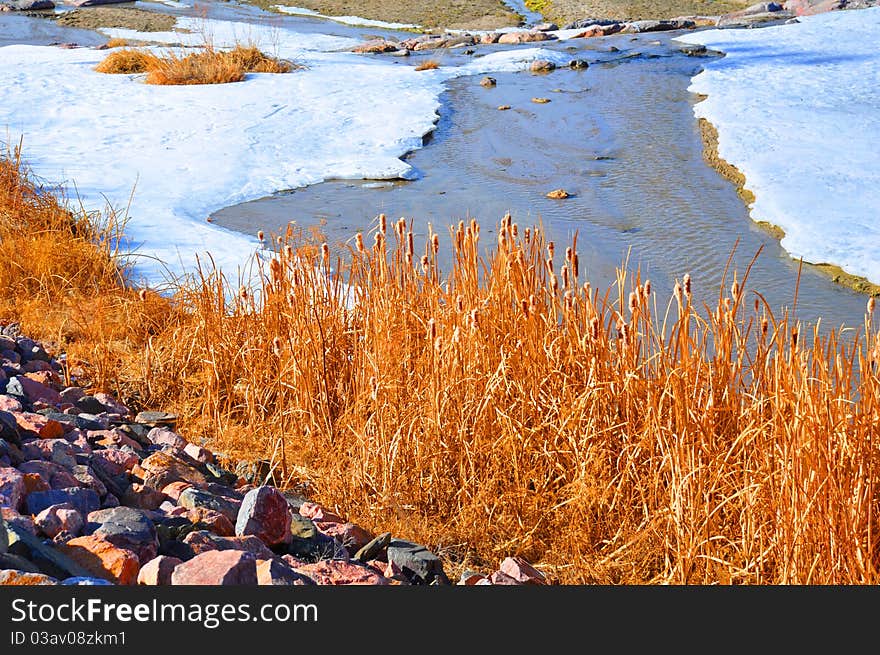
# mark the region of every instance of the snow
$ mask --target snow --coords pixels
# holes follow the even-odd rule
[[[389,29],[405,30],[418,29],[420,26],[413,24],[388,22],[363,18],[356,16],[333,16],[325,15],[313,10],[293,6],[279,5],[274,5],[272,8],[282,13],[307,16],[326,19],[349,25]]]
[[[167,86],[145,85],[139,75],[105,75],[92,70],[107,51],[19,45],[0,47],[0,133],[15,145],[23,134],[24,154],[34,173],[49,184],[63,184],[70,198],[92,212],[110,206],[128,215],[123,252],[132,255],[136,280],[159,286],[173,277],[193,272],[196,260],[207,261],[207,253],[231,280],[243,274],[261,245],[257,239],[207,223],[206,217],[221,208],[332,178],[363,179],[413,178],[416,172],[399,157],[423,144],[423,136],[434,128],[445,82],[456,75],[523,69],[535,58],[561,59],[565,55],[535,48],[496,52],[470,61],[467,65],[420,72],[396,58],[377,58],[347,52],[358,40],[214,20],[179,18],[176,27],[192,31],[140,34],[121,29],[104,30],[107,35],[171,43],[203,44],[207,36],[218,48],[243,39],[306,67],[287,74],[250,74],[244,82],[223,85]]]
[[[704,45],[724,52],[727,56],[705,63],[705,70],[693,78],[690,90],[709,97],[695,106],[695,114],[712,122],[719,132],[719,155],[742,171],[756,198],[750,209],[752,218],[780,226],[786,233],[780,244],[793,256],[812,263],[833,263],[850,273],[880,284],[880,117],[875,109],[880,105],[880,8],[840,11],[799,18],[800,23],[755,29],[707,30],[676,37],[681,42]]]

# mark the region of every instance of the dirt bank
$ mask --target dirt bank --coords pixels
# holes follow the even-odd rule
[[[265,9],[278,4],[307,8],[329,16],[344,16],[351,15],[389,22],[416,24],[427,28],[442,27],[457,29],[491,29],[519,24],[522,18],[509,9],[499,0],[444,0],[440,2],[421,2],[415,3],[404,0],[246,0],[250,3]]]
[[[91,7],[71,11],[58,15],[56,22],[63,26],[89,29],[108,28],[123,28],[146,32],[170,31],[176,21],[175,16],[132,8],[106,7]]]
[[[542,13],[546,18],[562,25],[569,22],[586,18],[611,18],[621,20],[659,19],[698,15],[703,16],[716,16],[746,7],[752,3],[735,0],[556,0],[526,0],[526,5],[531,9]]]

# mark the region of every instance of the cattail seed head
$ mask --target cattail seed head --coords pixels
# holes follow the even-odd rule
[[[264,240],[264,234],[263,230],[259,230],[257,234],[258,240],[262,243]]]
[[[365,250],[362,232],[357,232],[355,239],[356,248],[359,253],[363,254]]]
[[[427,331],[427,339],[433,343],[437,336],[437,331],[435,319],[431,318],[428,322]]]
[[[384,236],[387,230],[387,216],[382,212],[379,216],[379,232]]]
[[[407,247],[406,252],[411,260],[414,255],[414,236],[412,230],[407,233]]]
[[[511,233],[513,238],[517,238],[518,236],[518,225],[514,222],[511,226]]]
[[[797,326],[796,326],[791,329],[792,348],[797,348],[798,344],[799,332]]]
[[[530,228],[525,228],[524,231],[524,241],[526,244],[530,243],[531,236],[531,232]]]
[[[239,295],[242,300],[247,300],[249,293],[246,287],[242,286],[241,286],[239,290]]]
[[[521,299],[520,302],[521,311],[522,311],[526,319],[529,317],[529,308],[528,301],[525,299]]]
[[[563,288],[569,288],[569,270],[567,266],[563,265],[561,268],[561,273]]]
[[[767,317],[762,317],[761,324],[761,332],[763,336],[767,336],[766,335],[768,331],[769,323]]]
[[[692,292],[691,283],[691,277],[689,273],[684,275],[683,279],[684,291],[687,296],[690,297]]]
[[[468,327],[475,331],[479,328],[478,317],[478,310],[472,309],[468,315]]]
[[[325,263],[329,262],[330,256],[330,252],[329,247],[327,243],[322,243],[321,249],[322,255],[322,259]]]
[[[651,292],[651,284],[650,280],[646,280],[643,286],[643,296],[646,300],[650,298]]]
[[[674,289],[674,295],[680,307],[683,303],[683,294],[682,287],[680,283],[676,282]]]
[[[735,302],[738,298],[740,289],[738,283],[735,279],[731,287],[731,295]]]
[[[402,240],[404,236],[406,229],[406,220],[403,216],[396,222],[395,229],[399,239]]]
[[[867,312],[869,315],[873,314],[873,313],[875,309],[876,301],[874,296],[872,296],[868,299],[867,304]]]
[[[427,273],[429,269],[429,259],[427,255],[423,255],[421,259],[421,265],[425,274],[427,274]]]
[[[556,275],[551,273],[549,279],[549,285],[551,290],[555,295],[558,290],[559,283],[558,279]]]
[[[575,278],[579,277],[579,257],[577,252],[573,252],[572,260],[571,264],[572,266],[572,271]]]
[[[552,260],[554,256],[555,249],[555,245],[553,241],[547,242],[548,261],[552,261]]]
[[[276,357],[280,357],[282,352],[282,345],[281,340],[278,336],[274,336],[272,342],[272,349],[273,353]]]
[[[593,340],[597,340],[599,338],[600,328],[600,322],[598,317],[593,317],[590,321],[590,335]]]
[[[143,302],[146,301],[147,297],[147,289],[143,288],[139,290],[138,295],[139,299]]]
[[[293,259],[293,249],[290,244],[286,244],[283,249],[283,255],[285,259],[289,261]]]
[[[638,296],[634,291],[629,294],[628,306],[631,314],[635,314],[638,307]]]

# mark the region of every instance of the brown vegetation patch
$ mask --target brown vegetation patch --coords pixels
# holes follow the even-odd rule
[[[129,29],[141,32],[150,32],[171,31],[176,22],[176,18],[170,15],[157,12],[132,8],[106,7],[94,7],[75,9],[58,15],[54,18],[59,25],[88,29],[109,28],[118,28]]]
[[[426,60],[415,67],[416,72],[417,71],[438,69],[441,65],[435,60]]]

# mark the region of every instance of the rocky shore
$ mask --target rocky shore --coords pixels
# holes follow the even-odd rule
[[[272,470],[265,461],[224,466],[219,456],[176,431],[177,416],[159,410],[134,413],[110,395],[64,384],[66,358],[53,356],[45,346],[22,335],[15,324],[0,328],[0,585],[233,585],[452,585],[440,558],[425,547],[388,533],[375,535],[328,508],[273,485]],[[456,584],[491,585],[547,584],[544,574],[519,557],[508,557],[491,573],[465,571]]]

